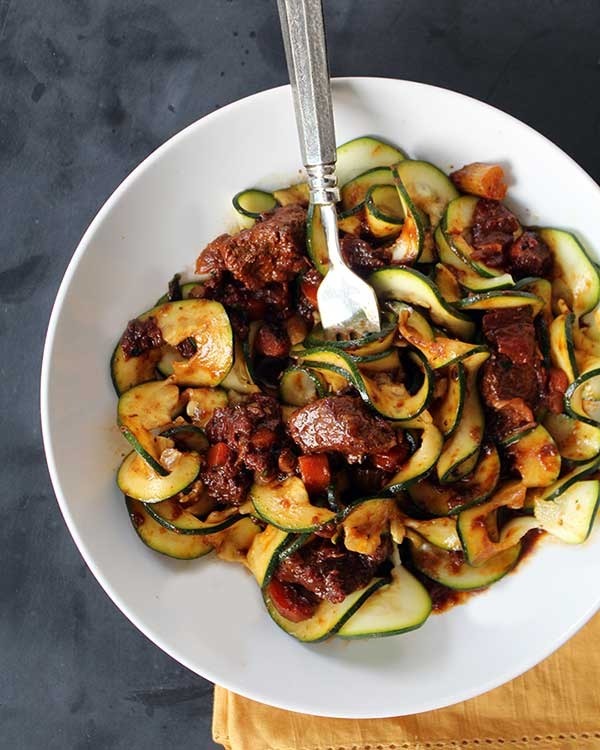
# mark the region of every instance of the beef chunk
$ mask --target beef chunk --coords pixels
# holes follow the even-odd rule
[[[523,278],[529,276],[538,276],[543,277],[547,275],[551,269],[552,263],[552,257],[549,249],[545,242],[534,232],[526,231],[510,245],[507,251],[507,270],[516,278]]]
[[[335,451],[345,454],[349,461],[360,460],[361,455],[379,453],[392,449],[397,443],[395,432],[388,422],[372,414],[359,398],[347,396],[333,396],[318,400],[301,408],[293,414],[288,423],[288,429],[292,438],[304,453],[317,453]]]
[[[216,409],[212,418],[206,426],[206,433],[211,443],[225,442],[231,450],[240,450],[241,442],[249,439],[253,433],[259,429],[277,430],[281,423],[281,412],[279,404],[275,398],[260,394],[254,394],[245,402],[222,408]]]
[[[196,269],[198,273],[212,272],[219,276],[225,269],[248,290],[259,290],[266,284],[289,281],[307,265],[304,256],[306,210],[297,204],[278,208],[266,215],[252,227],[234,235],[221,235],[208,245],[198,259]]]
[[[498,201],[486,199],[479,199],[475,208],[471,230],[471,239],[474,250],[473,258],[481,261],[494,268],[502,268],[505,263],[505,251],[513,240],[514,234],[519,228],[519,222],[513,213]]]
[[[497,353],[506,357],[514,364],[533,364],[536,357],[536,347],[535,332],[531,307],[526,306],[514,308],[499,308],[488,312],[484,315],[482,323],[483,332],[489,343],[493,346]]]
[[[363,275],[367,275],[373,271],[389,264],[391,260],[391,253],[389,248],[383,247],[374,248],[369,243],[362,239],[349,235],[345,235],[340,241],[340,247],[344,258],[349,266],[357,273]]]
[[[281,419],[281,409],[276,399],[262,394],[253,394],[246,402],[223,408],[216,409],[206,428],[206,433],[211,444],[226,443],[231,453],[231,467],[253,471],[255,481],[269,481],[281,470],[278,464],[278,455],[289,447]]]
[[[323,277],[316,268],[311,267],[307,272],[303,274],[300,285],[300,291],[296,307],[298,314],[312,326],[314,323],[314,313],[317,308],[317,292]]]
[[[192,337],[188,337],[181,342],[176,347],[179,352],[181,356],[187,359],[191,358],[197,351],[197,346],[195,341]]]
[[[488,408],[488,419],[486,423],[486,428],[491,437],[495,439],[503,439],[516,432],[526,428],[535,426],[536,422],[532,409],[522,398],[514,398],[504,402],[496,408],[492,407]],[[483,383],[485,384],[486,373],[484,371],[483,378]]]
[[[276,321],[282,319],[286,319],[293,315],[292,300],[289,283],[273,282],[254,292],[253,298],[265,306],[265,319]]]
[[[564,411],[564,395],[568,387],[569,383],[568,377],[563,370],[555,368],[551,368],[549,372],[545,400],[545,404],[551,413],[559,414]]]
[[[515,399],[521,399],[525,402],[531,404],[535,401],[538,394],[538,379],[534,366],[528,364],[520,365],[501,355],[493,355],[483,364],[481,390],[485,403],[492,408],[502,408],[505,402]]]
[[[542,363],[542,358],[536,343],[531,307],[497,309],[487,312],[483,318],[483,333],[494,351],[483,367],[481,382],[482,397],[492,415],[488,426],[493,436],[501,439],[517,429],[534,422],[533,411],[545,394],[546,373]]]
[[[228,272],[224,272],[218,276],[214,276],[207,280],[200,289],[204,298],[220,302],[226,307],[235,330],[244,339],[247,334],[249,321],[258,320],[267,320],[276,322],[287,319],[293,314],[292,299],[289,282],[278,282],[270,283],[257,290],[250,290],[245,287]]]
[[[290,340],[286,331],[282,327],[266,323],[261,326],[257,334],[255,342],[255,347],[257,352],[265,356],[279,358],[287,357],[290,349]]]
[[[209,467],[202,471],[200,476],[208,495],[223,504],[239,506],[245,501],[252,481],[252,474],[242,466],[238,465],[233,457],[227,463],[217,466]]]
[[[121,347],[126,360],[139,356],[150,350],[158,347],[164,344],[162,333],[157,323],[155,318],[151,316],[147,320],[134,319],[129,322],[121,340]]]
[[[377,568],[389,556],[389,542],[383,542],[374,557],[346,550],[343,546],[334,544],[329,540],[321,537],[303,546],[296,552],[283,559],[274,576],[281,582],[299,585],[316,596],[334,603],[339,603],[349,594],[366,585],[373,577]]]

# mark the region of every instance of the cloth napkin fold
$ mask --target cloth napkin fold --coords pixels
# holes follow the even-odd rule
[[[213,738],[228,750],[483,750],[500,748],[504,750],[583,750],[600,749],[600,612],[565,645],[538,666],[507,684],[476,698],[446,708],[408,716],[376,720],[329,719],[285,711],[258,703],[216,686],[214,695]]]

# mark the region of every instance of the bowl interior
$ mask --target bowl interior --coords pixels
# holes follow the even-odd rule
[[[584,582],[600,578],[600,540],[597,535],[580,547],[546,543],[511,576],[443,616],[431,617],[420,630],[394,638],[349,643],[336,640],[313,646],[299,644],[279,630],[264,611],[256,584],[242,568],[211,559],[179,563],[145,549],[134,534],[113,477],[127,446],[115,428],[116,399],[109,376],[109,356],[127,320],[151,306],[175,271],[190,270],[199,251],[215,236],[232,226],[230,199],[239,190],[253,185],[272,189],[298,179],[300,159],[290,93],[288,87],[267,91],[236,103],[192,125],[155,152],[114,193],[84,236],[61,286],[49,329],[42,376],[42,418],[48,462],[59,503],[75,541],[96,577],[121,610],[154,642],[190,669],[239,693],[273,705],[314,714],[345,717],[380,717],[420,712],[471,697],[512,678],[544,658],[584,623],[598,607],[600,594]],[[573,161],[544,138],[512,118],[472,99],[422,84],[382,79],[340,79],[333,83],[338,143],[363,134],[377,134],[401,146],[414,158],[430,160],[445,170],[476,160],[503,163],[511,177],[510,202],[525,223],[573,228],[591,251],[600,246],[600,190]]]

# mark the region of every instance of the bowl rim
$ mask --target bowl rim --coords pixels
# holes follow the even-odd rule
[[[266,696],[261,688],[248,690],[237,684],[234,680],[215,675],[211,670],[200,672],[185,656],[169,646],[133,613],[120,595],[115,592],[94,560],[79,532],[68,507],[68,503],[61,484],[52,441],[49,408],[50,367],[59,319],[70,283],[98,228],[112,209],[133,184],[143,177],[144,173],[174,145],[189,137],[206,123],[227,117],[253,100],[290,90],[290,84],[264,89],[234,101],[196,120],[169,138],[150,153],[124,178],[99,209],[80,239],[64,273],[53,304],[46,333],[41,366],[40,389],[40,406],[42,437],[47,466],[56,499],[68,529],[81,556],[106,594],[127,619],[152,643],[195,674],[247,698],[290,711],[335,718],[385,718],[408,714],[385,711],[367,711],[359,715],[355,712],[337,713],[320,712],[299,702],[293,705]],[[393,82],[426,91],[443,92],[500,115],[516,128],[541,141],[574,167],[596,193],[600,203],[600,187],[586,170],[551,140],[514,116],[474,97],[440,86],[388,76],[348,76],[332,78],[332,86],[359,83]],[[440,709],[483,694],[510,681],[534,667],[563,645],[600,609],[600,596],[582,616],[548,645],[542,655],[522,660],[519,664],[480,683],[476,689],[466,688],[455,690],[440,703],[440,699],[424,702],[419,712]]]

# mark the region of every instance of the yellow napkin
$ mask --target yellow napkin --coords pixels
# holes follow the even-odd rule
[[[216,685],[214,698],[213,739],[229,750],[489,750],[581,750],[600,749],[600,613],[562,648],[532,670],[503,686],[471,700],[447,708],[409,716],[378,720],[353,720],[320,718],[269,707],[242,697]]]

